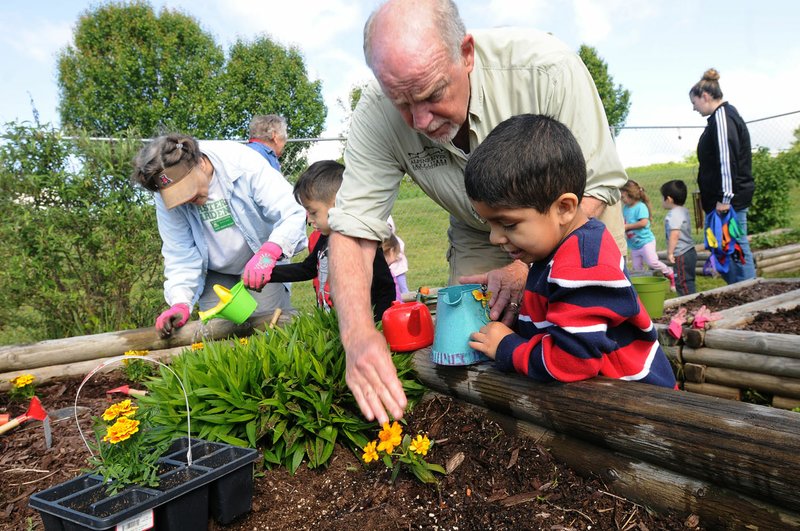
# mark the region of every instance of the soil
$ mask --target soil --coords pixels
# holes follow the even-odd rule
[[[800,306],[795,308],[786,310],[778,310],[774,312],[761,312],[755,315],[753,321],[739,328],[746,330],[773,333],[796,335],[800,335]]]
[[[711,294],[703,294],[679,306],[685,307],[690,315],[704,305],[712,312],[716,312],[753,302],[769,297],[782,294],[793,290],[800,289],[800,282],[796,281],[786,282],[764,282],[738,290]],[[654,322],[665,324],[669,324],[670,320],[678,311],[679,307],[665,308],[663,316]],[[794,318],[783,324],[784,317],[776,316],[776,322],[783,323],[779,326],[788,326],[785,330],[797,330],[798,320]],[[747,330],[771,332],[775,330],[760,329],[757,323],[752,328],[748,325]]]
[[[328,469],[310,470],[302,465],[293,477],[285,470],[257,470],[252,512],[225,528],[211,522],[209,529],[237,531],[314,529],[327,530],[364,530],[393,529],[508,530],[531,529],[564,530],[659,530],[704,529],[696,514],[659,514],[612,494],[598,478],[581,478],[530,439],[507,435],[479,409],[439,395],[433,395],[413,409],[403,432],[413,434],[424,430],[435,443],[428,455],[428,461],[454,469],[435,486],[422,484],[404,470],[392,484],[389,472],[381,462],[364,465],[357,454],[338,446]],[[46,450],[41,423],[34,420],[0,437],[0,530],[43,529],[39,514],[26,506],[29,495],[82,474],[88,453],[71,418],[52,424],[53,448]],[[90,408],[79,416],[85,431],[90,427],[92,415],[99,415],[109,404],[104,391],[126,383],[120,373],[96,376],[82,389],[79,404]],[[79,380],[72,378],[41,384],[36,391],[49,412],[72,405]],[[10,403],[4,393],[0,397],[0,413],[22,414],[27,404]]]

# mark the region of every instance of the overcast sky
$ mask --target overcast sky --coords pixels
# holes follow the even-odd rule
[[[627,122],[628,126],[703,126],[706,120],[692,111],[687,92],[709,66],[719,69],[724,96],[749,120],[800,110],[800,42],[797,38],[800,4],[797,0],[703,0],[455,0],[468,28],[510,25],[533,27],[551,32],[576,50],[583,43],[593,45],[607,62],[614,80],[632,92],[632,106]],[[239,37],[249,41],[264,32],[281,43],[297,45],[304,55],[311,77],[321,79],[328,112],[325,136],[337,136],[343,127],[344,113],[337,101],[346,99],[351,86],[372,78],[361,53],[363,23],[377,0],[293,0],[289,1],[203,0],[153,0],[153,7],[178,9],[190,15],[226,49]],[[0,5],[0,123],[18,120],[32,120],[31,100],[43,121],[58,125],[55,56],[70,41],[78,16],[97,2],[70,0],[3,0]],[[636,165],[648,157],[660,157],[652,151],[692,151],[696,143],[696,130],[680,129],[663,132],[625,132],[619,139],[620,154],[626,166]],[[781,122],[781,129],[796,127],[800,121],[797,115]]]

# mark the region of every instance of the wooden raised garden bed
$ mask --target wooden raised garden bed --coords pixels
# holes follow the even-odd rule
[[[737,400],[741,398],[743,390],[752,389],[769,397],[773,406],[788,409],[800,406],[800,339],[798,335],[798,322],[791,323],[792,316],[797,316],[800,305],[800,279],[756,279],[692,295],[671,299],[665,302],[665,314],[658,326],[667,351],[684,379],[684,388],[689,391]],[[665,333],[666,325],[680,307],[687,307],[690,313],[697,309],[702,303],[720,314],[722,318],[709,324],[709,330],[698,330],[685,327],[680,341],[676,341]],[[746,329],[755,319],[780,319],[785,333],[763,332]],[[735,306],[719,310],[712,305],[725,299],[742,302]]]

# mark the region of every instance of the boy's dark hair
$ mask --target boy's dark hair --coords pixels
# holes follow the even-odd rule
[[[687,196],[687,185],[681,180],[672,180],[663,184],[660,189],[660,192],[663,198],[671,197],[674,203],[679,206],[684,206]]]
[[[492,207],[509,208],[532,208],[544,214],[561,194],[572,192],[581,201],[586,183],[586,170],[585,161],[576,139],[565,125],[547,116],[530,114],[522,114],[508,119],[499,124],[473,152],[465,168],[465,187],[470,199],[483,202]]]
[[[305,170],[298,179],[294,186],[293,191],[294,197],[298,202],[307,201],[317,201],[324,202],[329,204],[334,202],[336,194],[341,185],[343,178],[344,165],[334,160],[323,160],[314,163]]]

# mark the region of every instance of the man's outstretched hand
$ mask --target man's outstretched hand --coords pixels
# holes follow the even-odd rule
[[[408,402],[399,379],[384,337],[378,330],[364,330],[353,342],[348,341],[346,352],[346,381],[356,400],[364,417],[369,421],[376,419],[381,424],[389,421],[389,414],[395,419],[401,419]]]

